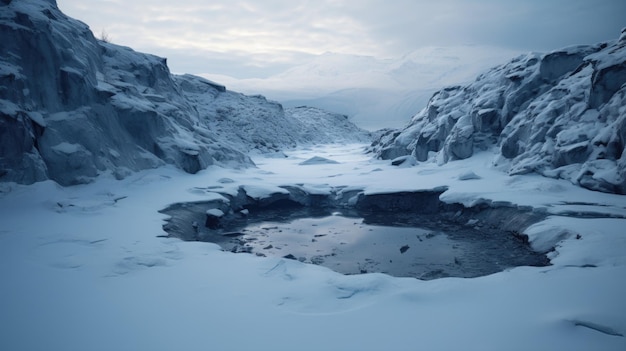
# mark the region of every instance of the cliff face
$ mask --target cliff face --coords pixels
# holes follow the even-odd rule
[[[372,149],[380,158],[389,159],[411,154],[419,161],[430,159],[443,163],[470,157],[477,151],[496,148],[497,156],[494,165],[503,167],[511,174],[538,173],[550,177],[567,179],[586,188],[626,195],[626,84],[626,35],[624,32],[619,40],[591,46],[572,47],[545,54],[530,54],[519,57],[506,64],[496,67],[481,75],[470,85],[445,88],[434,94],[426,108],[419,112],[404,129],[389,131],[374,142]]]
[[[315,142],[333,128],[329,125],[314,138],[301,139],[303,123],[285,113],[281,105],[259,96],[247,96],[226,90],[224,86],[190,75],[177,76],[170,73],[165,59],[95,39],[85,23],[67,17],[58,9],[54,0],[3,0],[0,4],[0,181],[13,181],[26,184],[50,178],[64,185],[83,183],[102,173],[110,173],[122,178],[130,172],[169,163],[193,173],[212,164],[252,164],[246,154],[249,150],[271,151],[305,142]],[[345,139],[361,139],[365,133],[352,125]]]

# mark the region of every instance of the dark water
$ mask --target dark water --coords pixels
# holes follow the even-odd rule
[[[445,222],[436,216],[423,216],[407,214],[374,213],[366,214],[349,211],[331,213],[327,210],[295,209],[273,209],[251,214],[229,223],[222,228],[212,231],[202,227],[198,239],[219,244],[224,250],[266,256],[286,257],[308,263],[321,265],[345,274],[356,274],[372,272],[379,272],[401,277],[415,277],[421,279],[433,279],[443,277],[473,277],[486,275],[517,266],[543,266],[549,264],[545,255],[532,251],[526,243],[510,234],[487,228],[482,228]]]

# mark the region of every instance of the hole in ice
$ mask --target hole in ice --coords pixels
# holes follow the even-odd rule
[[[226,251],[287,258],[324,266],[344,274],[355,274],[379,272],[399,277],[413,277],[426,280],[444,277],[476,277],[490,274],[517,266],[544,266],[550,263],[544,254],[533,251],[525,241],[509,233],[487,226],[479,229],[473,221],[470,225],[449,220],[440,214],[419,214],[408,212],[396,213],[327,207],[315,208],[290,206],[286,204],[251,210],[223,223],[216,229],[187,225],[193,222],[202,224],[206,207],[201,204],[186,204],[171,207],[163,211],[173,217],[164,227],[169,234],[185,240],[198,240],[216,243]]]

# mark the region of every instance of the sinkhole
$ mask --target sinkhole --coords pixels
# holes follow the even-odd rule
[[[236,211],[223,208],[216,210],[216,203],[189,203],[175,204],[162,211],[171,217],[163,227],[169,236],[187,240],[211,242],[219,245],[225,251],[263,256],[281,257],[323,266],[344,274],[383,273],[398,277],[412,277],[425,280],[447,277],[475,277],[487,275],[518,266],[544,266],[550,264],[545,254],[533,251],[524,236],[518,234],[528,225],[539,220],[539,216],[532,212],[509,207],[480,206],[476,208],[465,208],[459,205],[447,205],[433,199],[431,194],[400,193],[367,199],[350,206],[338,206],[325,201],[316,201],[314,206],[283,198],[273,201],[239,204]]]

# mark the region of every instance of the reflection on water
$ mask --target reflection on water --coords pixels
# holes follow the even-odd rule
[[[330,213],[323,211],[302,210],[307,217],[300,218],[292,211],[270,211],[263,214],[263,218],[248,218],[244,224],[238,223],[216,235],[204,235],[203,240],[216,242],[229,251],[250,253],[262,256],[274,256],[290,258],[327,267],[344,274],[355,274],[371,272],[379,272],[401,277],[414,277],[422,279],[431,279],[450,276],[459,277],[474,277],[498,272],[511,267],[525,265],[546,265],[547,261],[544,255],[534,252],[524,243],[507,234],[495,234],[460,226],[444,226],[439,231],[420,227],[420,221],[433,228],[432,221],[421,219],[413,215],[405,216],[371,214],[365,217],[352,213]]]

